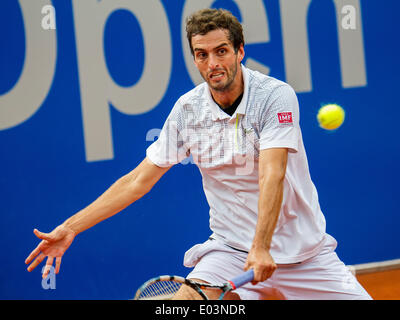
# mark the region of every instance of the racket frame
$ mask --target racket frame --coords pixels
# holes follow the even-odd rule
[[[203,291],[203,289],[217,289],[222,290],[218,300],[222,300],[225,295],[230,291],[234,290],[244,284],[251,281],[254,276],[253,270],[251,270],[233,279],[222,284],[217,285],[213,284],[197,282],[180,276],[172,275],[164,275],[153,278],[145,282],[137,291],[135,295],[134,300],[139,300],[138,298],[143,291],[153,283],[169,281],[174,281],[188,286],[195,290],[204,300],[210,300],[207,296]]]

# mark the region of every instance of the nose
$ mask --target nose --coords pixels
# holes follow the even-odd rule
[[[220,65],[218,59],[214,54],[210,54],[209,57],[208,62],[208,66],[210,70],[214,70],[220,67]]]

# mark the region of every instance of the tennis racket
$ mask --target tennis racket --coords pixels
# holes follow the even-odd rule
[[[218,299],[218,300],[222,300],[227,293],[253,280],[254,276],[253,270],[250,270],[220,285],[216,285],[205,283],[201,283],[190,280],[183,277],[166,275],[157,277],[149,280],[142,285],[137,291],[133,300],[171,300],[182,285],[184,284],[192,288],[205,300],[209,300],[206,294],[201,289],[212,289],[223,290]]]

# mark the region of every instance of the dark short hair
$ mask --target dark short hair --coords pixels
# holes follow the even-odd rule
[[[224,29],[229,32],[228,39],[231,41],[236,53],[242,44],[244,45],[244,39],[242,26],[236,17],[230,12],[224,9],[211,9],[207,8],[198,11],[189,16],[186,20],[186,27],[187,37],[192,55],[195,54],[194,53],[191,41],[192,37],[196,35],[204,35],[211,31],[219,29]]]

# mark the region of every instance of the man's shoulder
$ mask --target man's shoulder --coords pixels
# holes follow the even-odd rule
[[[194,113],[192,112],[198,113],[202,106],[206,100],[205,88],[205,83],[202,83],[189,91],[183,94],[177,99],[175,104],[169,116],[177,118],[181,117],[185,117],[185,114],[190,113]]]
[[[280,87],[286,87],[291,88],[291,86],[287,83],[274,77],[267,75],[255,70],[247,69],[248,71],[249,81],[249,85],[252,89],[257,91],[260,90],[269,92],[273,92],[276,89]]]
[[[184,94],[179,97],[178,101],[182,106],[187,105],[194,105],[200,104],[198,103],[207,99],[206,92],[207,86],[205,82],[203,82]]]

